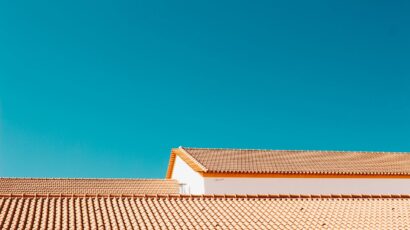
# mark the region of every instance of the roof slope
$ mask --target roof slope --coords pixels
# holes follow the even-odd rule
[[[340,175],[410,175],[410,154],[402,153],[380,152],[356,152],[334,151],[302,151],[280,150],[257,150],[223,149],[186,148],[181,147],[176,149],[184,154],[186,159],[194,159],[192,163],[200,166],[193,169],[199,172],[212,173],[246,173],[279,174],[317,174]]]
[[[122,197],[109,196],[103,197],[93,196],[89,197],[77,196],[43,196],[4,196],[0,197],[0,229],[128,229],[289,229],[317,229],[321,228],[334,229],[410,229],[410,199],[401,197],[393,198],[360,197],[348,198],[323,197],[319,198],[268,197],[246,197],[242,198],[205,196],[191,197],[178,196],[148,197]]]
[[[11,193],[15,194],[36,193],[50,193],[57,194],[61,193],[68,194],[74,193],[79,194],[147,194],[145,193],[154,194],[175,194],[179,193],[179,189],[177,181],[173,180],[153,179],[70,179],[29,178],[0,178],[0,194],[6,194]]]

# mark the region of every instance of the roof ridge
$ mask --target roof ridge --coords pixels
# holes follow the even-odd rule
[[[0,198],[5,197],[38,198],[42,197],[47,198],[151,198],[174,199],[188,199],[199,198],[222,199],[291,199],[349,199],[347,198],[356,199],[410,199],[410,194],[378,194],[380,195],[372,194],[303,194],[235,194],[205,194],[201,195],[185,194],[83,194],[69,193],[65,194],[61,193],[25,193],[21,194],[11,193],[6,194],[0,194]]]
[[[186,147],[180,146],[180,148],[187,149],[209,150],[225,150],[246,151],[274,151],[295,152],[333,152],[362,153],[379,153],[400,154],[409,154],[410,152],[398,151],[375,151],[355,150],[318,150],[310,149],[312,150],[306,149],[295,149],[291,150],[287,149],[265,149],[245,148],[214,148],[194,147]]]

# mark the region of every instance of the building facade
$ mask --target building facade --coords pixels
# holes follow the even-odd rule
[[[222,149],[204,149],[180,147],[172,150],[166,178],[178,180],[180,187],[180,192],[187,194],[410,194],[410,154],[400,153],[368,152],[305,151],[252,150]]]

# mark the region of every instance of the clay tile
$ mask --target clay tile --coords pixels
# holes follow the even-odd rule
[[[352,196],[348,194],[342,194],[341,197],[344,198],[352,198]]]
[[[331,194],[331,198],[341,198],[343,197],[339,194]]]
[[[194,166],[200,171],[207,173],[242,173],[247,174],[260,173],[291,174],[297,174],[302,175],[306,174],[319,175],[360,175],[364,176],[383,175],[410,175],[410,170],[408,166],[392,169],[391,164],[397,162],[402,162],[403,160],[410,161],[410,156],[399,153],[393,153],[375,152],[377,153],[363,152],[331,151],[305,151],[273,150],[251,150],[247,151],[239,149],[209,149],[183,148],[185,155],[190,161],[195,162]],[[298,164],[302,159],[307,165],[296,170],[292,165]],[[248,161],[240,161],[243,163],[233,164],[227,164],[238,159],[248,159]],[[373,160],[368,160],[375,157],[381,157],[388,158],[381,162]],[[333,166],[337,162],[340,167],[334,170],[328,169]],[[353,157],[356,164],[351,164]],[[363,166],[367,169],[373,168],[373,170],[364,170]],[[273,165],[266,162],[275,162]],[[319,160],[321,164],[315,164]],[[250,151],[256,154],[250,154]]]
[[[23,194],[23,197],[32,198],[36,197],[35,196],[34,194]]]
[[[289,197],[292,198],[300,198],[300,195],[294,194],[290,194]]]
[[[289,198],[291,197],[287,194],[279,194],[279,198]]]
[[[148,198],[156,198],[156,195],[150,194],[146,194],[145,197]]]
[[[235,196],[238,198],[244,198],[248,197],[244,194],[239,194]]]
[[[259,193],[258,198],[268,198],[270,197],[266,194],[260,194]]]
[[[268,194],[269,198],[277,198],[281,197],[277,194],[269,194],[269,196]]]
[[[248,193],[247,198],[258,198],[258,195],[249,194]]]
[[[232,194],[225,194],[225,198],[236,198],[236,195]]]

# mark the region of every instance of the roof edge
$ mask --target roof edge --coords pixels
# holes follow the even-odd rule
[[[171,179],[174,168],[175,162],[177,156],[181,158],[185,163],[195,171],[200,173],[204,173],[208,171],[208,169],[194,158],[192,155],[181,146],[180,147],[171,149],[171,153],[169,163],[166,176],[166,179]]]
[[[16,194],[10,193],[12,194],[0,194],[0,198],[70,198],[145,198],[168,199],[185,199],[205,198],[212,199],[410,199],[410,194],[381,194],[377,195],[375,194],[371,195],[363,194],[316,194],[318,195],[310,194],[254,194],[256,195],[248,194],[211,194],[199,195],[177,194],[54,194],[50,193],[46,194]]]
[[[171,179],[172,177],[172,175],[174,167],[176,156],[176,152],[175,154],[174,149],[175,148],[171,149],[171,152],[169,160],[168,167],[166,174],[165,179]]]
[[[376,173],[372,174],[364,173],[360,174],[350,173],[324,173],[302,172],[280,172],[276,173],[272,172],[262,172],[258,173],[254,172],[227,172],[209,171],[207,172],[201,173],[203,177],[210,177],[208,178],[216,177],[220,177],[243,178],[348,178],[355,179],[353,178],[361,179],[359,178],[376,179],[381,179],[385,178],[392,179],[410,179],[410,174],[396,174]]]
[[[183,157],[185,156],[189,159],[185,159],[192,162],[188,162],[194,164],[193,167],[190,165],[195,171],[200,172],[207,172],[208,170],[208,169],[192,156],[184,147],[180,146],[178,149],[182,152],[182,155],[177,155],[180,156],[184,161]],[[187,161],[185,162],[188,163]]]
[[[351,153],[376,153],[397,154],[409,154],[410,152],[400,151],[377,151],[355,150],[331,150],[305,149],[267,149],[263,148],[259,149],[255,148],[218,148],[214,147],[210,148],[200,147],[184,147],[184,149],[188,149],[209,150],[225,150],[246,151],[270,151],[291,152],[330,152]]]

